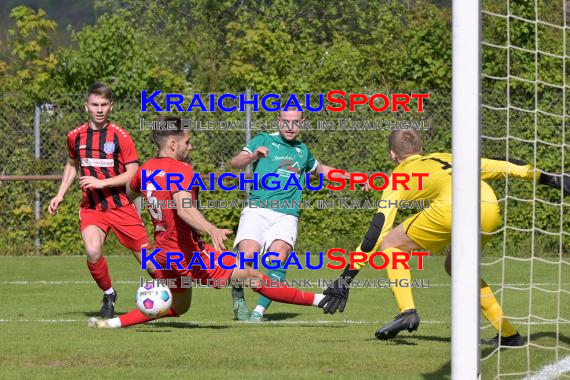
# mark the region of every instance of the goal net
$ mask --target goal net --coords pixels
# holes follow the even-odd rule
[[[547,379],[570,378],[570,199],[557,190],[506,176],[505,181],[496,181],[491,184],[500,202],[502,223],[484,249],[481,259],[481,275],[493,288],[506,316],[526,339],[525,346],[500,350],[484,343],[495,335],[495,329],[485,320],[480,321],[480,335],[482,340],[480,369],[482,378],[526,378]],[[481,153],[483,157],[525,161],[542,171],[559,174],[570,170],[570,139],[566,140],[569,103],[567,97],[569,69],[567,65],[570,40],[567,17],[570,4],[563,0],[483,0],[481,6]]]

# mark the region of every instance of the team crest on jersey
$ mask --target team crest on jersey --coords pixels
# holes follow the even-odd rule
[[[114,153],[115,149],[115,144],[112,142],[106,142],[104,145],[104,152],[108,154]]]

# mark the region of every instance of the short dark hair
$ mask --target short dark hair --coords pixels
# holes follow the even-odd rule
[[[160,147],[168,137],[175,136],[182,136],[184,133],[184,129],[182,129],[182,124],[180,118],[175,116],[159,116],[157,121],[163,121],[167,123],[164,127],[164,129],[152,129],[152,138],[155,143]],[[170,125],[170,129],[166,127]],[[174,128],[172,127],[174,123]]]
[[[88,101],[90,95],[97,95],[102,97],[112,102],[113,100],[112,91],[108,86],[103,83],[96,83],[89,87],[89,88],[86,93],[85,97],[85,101]]]
[[[393,151],[399,159],[404,159],[412,155],[421,153],[422,143],[420,134],[417,130],[411,129],[407,130],[397,129],[392,131],[388,139],[389,145],[389,149]]]

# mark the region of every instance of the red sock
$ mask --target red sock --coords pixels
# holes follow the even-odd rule
[[[170,317],[174,317],[178,316],[172,308],[170,308],[167,313],[163,316],[158,318],[154,318],[145,316],[139,309],[135,309],[118,317],[121,323],[121,327],[126,327],[139,324],[145,323],[152,320],[162,318]]]
[[[266,286],[271,284],[272,279],[264,274],[263,276],[263,282],[260,282],[260,287],[253,289],[253,290],[270,299],[277,302],[309,306],[313,305],[314,297],[314,293],[306,292],[287,286],[282,283],[279,283],[280,287],[274,287]]]
[[[112,284],[108,269],[108,268],[104,255],[97,262],[93,263],[87,262],[88,267],[91,274],[93,278],[97,283],[100,288],[105,291],[111,288]]]

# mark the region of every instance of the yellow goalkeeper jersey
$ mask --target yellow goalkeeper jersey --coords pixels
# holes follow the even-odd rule
[[[382,200],[386,201],[380,203],[386,207],[378,209],[378,213],[384,214],[384,223],[380,234],[372,250],[366,253],[370,254],[378,250],[383,239],[392,228],[398,210],[396,206],[401,200],[414,201],[429,201],[430,208],[450,209],[452,201],[452,155],[448,153],[435,153],[426,155],[412,155],[402,162],[394,169],[393,173],[405,173],[410,176],[410,180],[407,184],[410,190],[405,190],[400,183],[394,191],[389,185],[382,193]],[[500,160],[481,159],[481,181],[504,178],[508,176],[530,180],[535,180],[535,169],[530,165],[519,165]],[[490,190],[481,192],[481,202],[496,202],[496,197],[488,185],[483,185]],[[428,173],[429,176],[421,178],[423,191],[419,189],[420,176],[411,177],[412,173]],[[361,243],[355,251],[362,252]],[[364,264],[356,264],[356,268],[360,269]],[[540,173],[536,172],[537,180]]]

